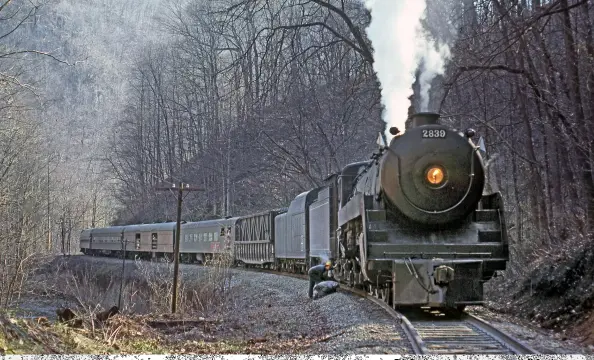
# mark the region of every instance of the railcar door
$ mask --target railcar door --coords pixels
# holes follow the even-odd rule
[[[151,249],[153,250],[157,250],[158,246],[158,234],[156,233],[152,233],[151,238]]]

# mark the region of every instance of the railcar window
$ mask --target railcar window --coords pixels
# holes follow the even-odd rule
[[[135,237],[135,247],[137,250],[140,249],[141,236],[140,234],[136,234]]]
[[[222,227],[220,232],[220,236],[224,236],[225,234],[225,229],[226,228]]]

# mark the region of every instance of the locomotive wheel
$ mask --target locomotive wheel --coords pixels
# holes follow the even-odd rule
[[[380,290],[380,297],[385,303],[389,304],[390,302],[390,296],[391,294],[390,287],[385,287]]]

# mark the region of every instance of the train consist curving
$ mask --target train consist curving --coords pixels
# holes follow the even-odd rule
[[[180,238],[181,261],[205,261],[230,248],[236,262],[291,272],[306,272],[309,267],[330,259],[335,263],[334,276],[347,285],[365,288],[393,306],[423,306],[457,308],[483,303],[483,284],[495,275],[497,270],[504,270],[509,257],[502,197],[500,193],[484,194],[485,174],[482,157],[470,138],[475,134],[470,128],[463,133],[438,124],[439,114],[421,113],[411,116],[412,126],[404,134],[394,137],[388,147],[384,146],[368,161],[350,164],[327,178],[324,186],[299,194],[286,209],[278,209],[247,216],[197,222],[182,223]],[[81,251],[86,254],[120,254],[124,246],[128,255],[155,257],[173,253],[176,223],[159,223],[82,230],[80,241]]]

